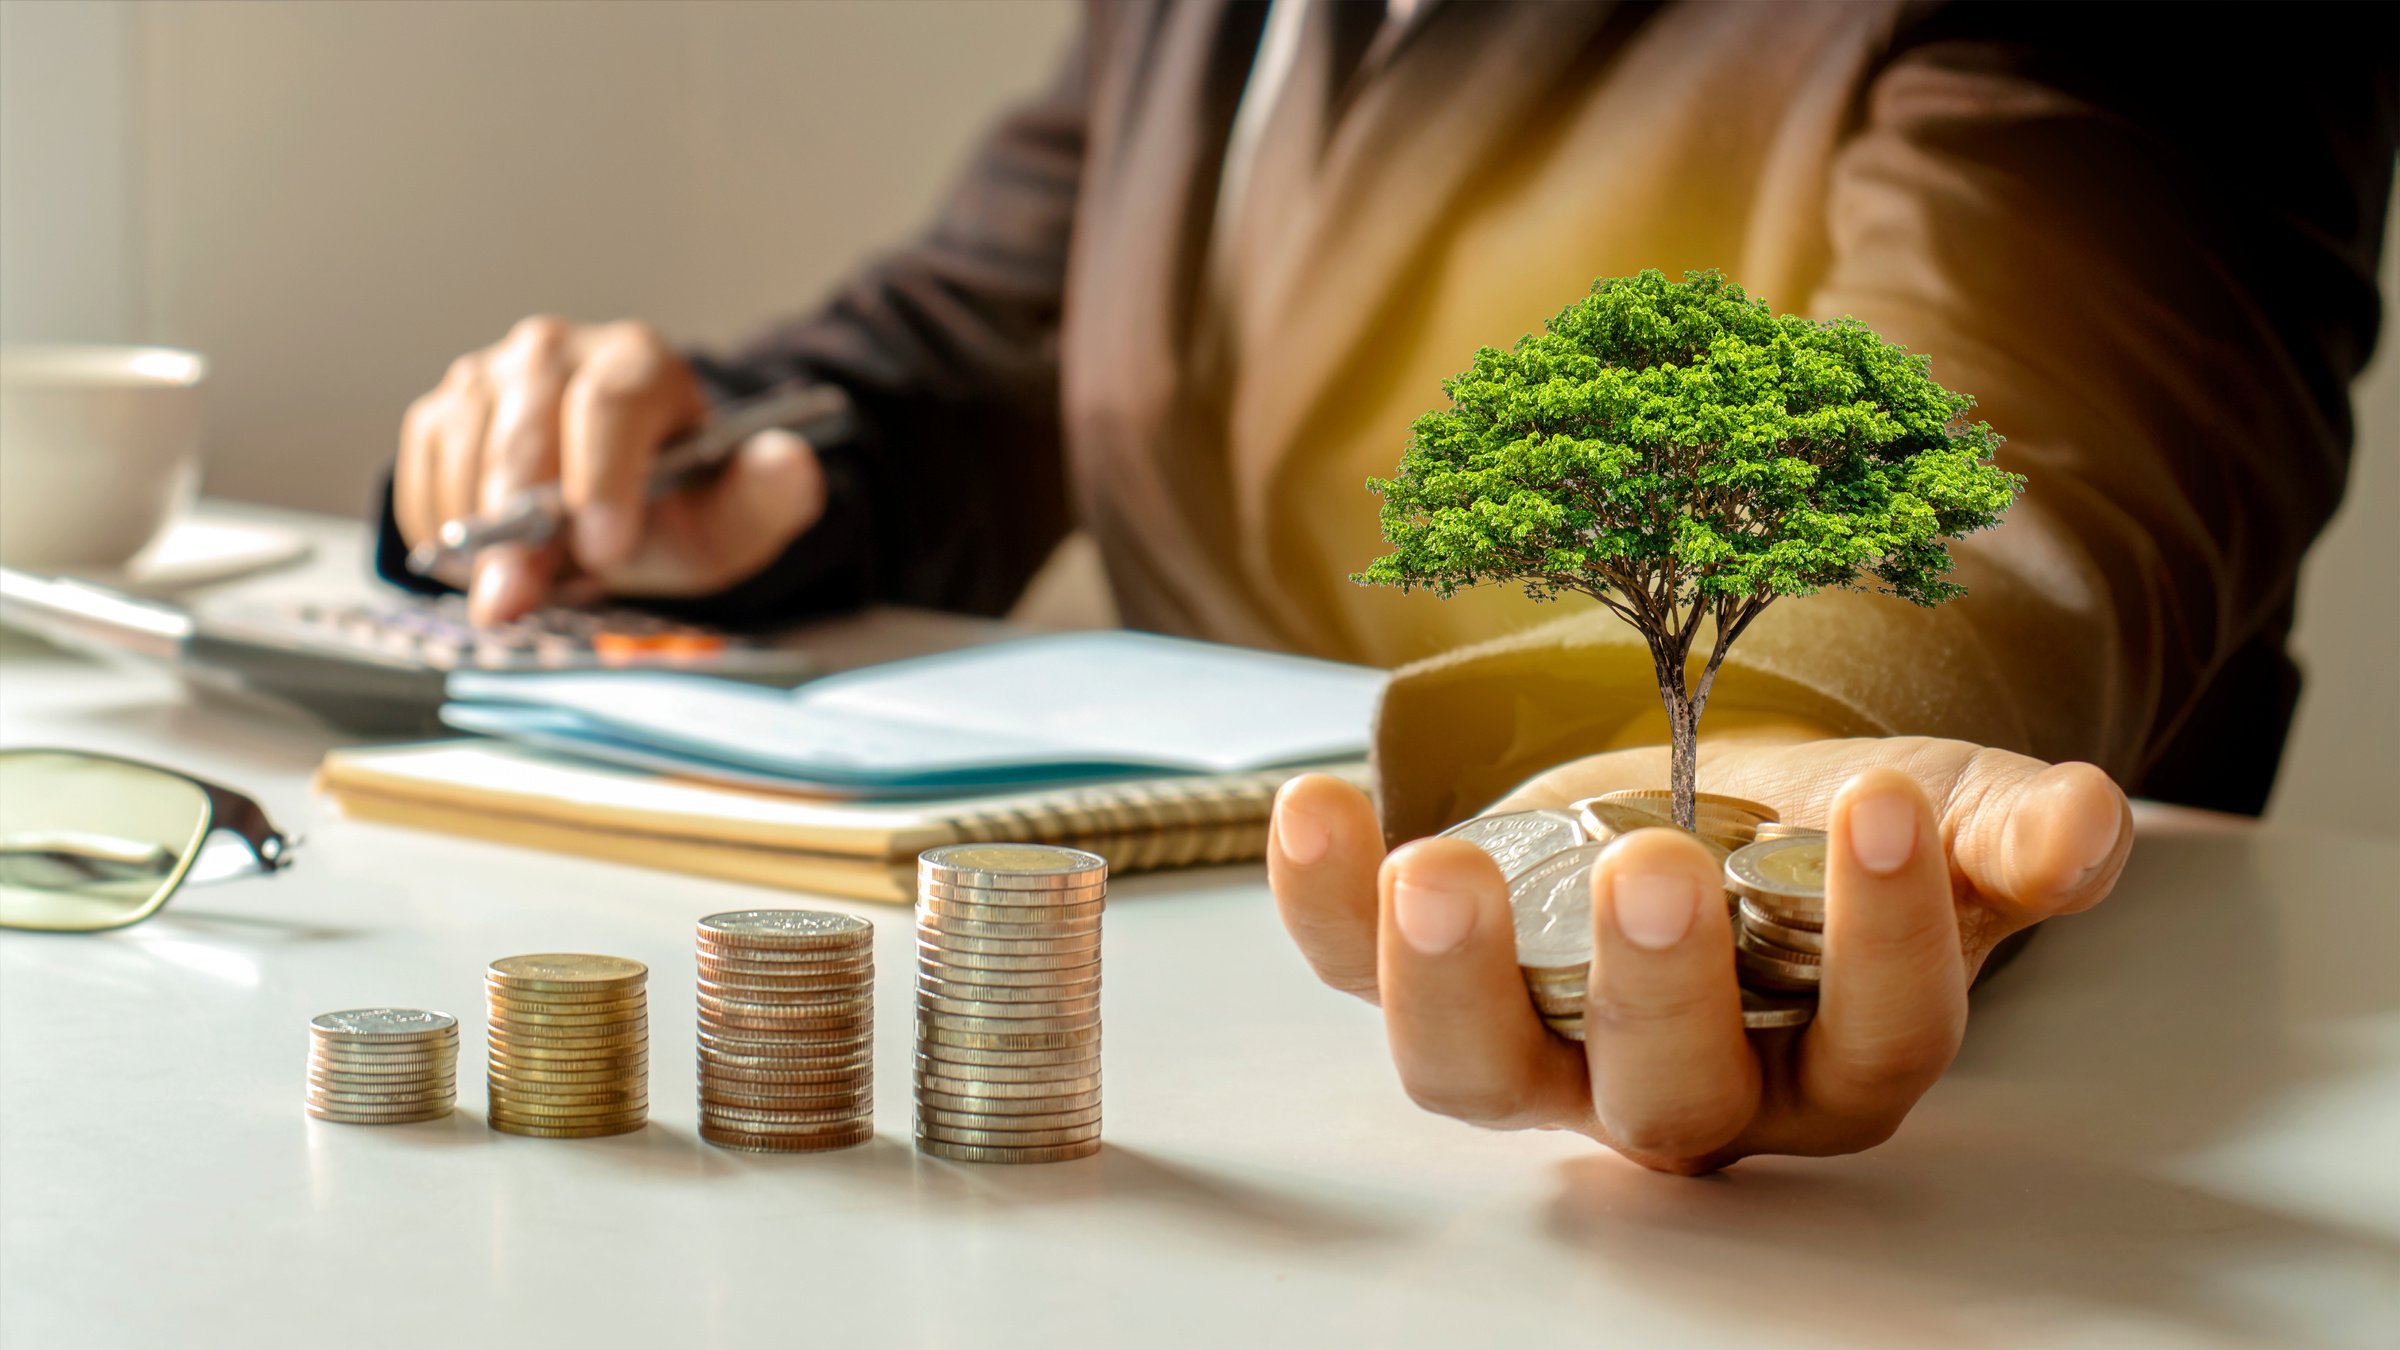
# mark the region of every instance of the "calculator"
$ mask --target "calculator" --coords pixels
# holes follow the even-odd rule
[[[547,608],[505,625],[478,627],[467,620],[463,597],[398,595],[337,602],[299,600],[234,602],[191,609],[86,583],[0,568],[0,622],[74,650],[168,662],[200,683],[269,696],[344,729],[379,735],[436,730],[446,677],[456,671],[673,670],[780,686],[793,686],[820,672],[817,663],[789,642],[732,635],[631,610]]]

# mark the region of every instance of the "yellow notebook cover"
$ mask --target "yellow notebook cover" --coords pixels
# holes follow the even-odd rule
[[[1251,860],[1261,857],[1275,788],[1305,768],[1223,776],[1169,776],[996,795],[865,804],[653,775],[487,739],[330,751],[319,767],[315,786],[352,817],[620,862],[826,894],[907,902],[913,895],[915,854],[938,844],[1002,839],[1068,844],[1102,853],[1115,873]],[[1366,784],[1366,765],[1356,761],[1318,768]]]

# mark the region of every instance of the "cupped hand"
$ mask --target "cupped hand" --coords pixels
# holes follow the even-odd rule
[[[634,322],[582,327],[538,316],[519,322],[502,342],[455,360],[440,385],[411,404],[404,420],[392,489],[396,524],[411,547],[431,537],[448,521],[498,509],[518,490],[556,480],[573,515],[571,530],[550,545],[493,547],[476,558],[471,575],[441,578],[468,587],[471,613],[479,624],[506,621],[551,598],[699,595],[722,589],[760,570],[821,515],[826,500],[823,473],[809,444],[789,432],[767,432],[746,442],[723,472],[705,485],[650,503],[644,486],[659,447],[706,416],[706,402],[690,365],[653,329]]]
[[[1580,1130],[1650,1168],[1696,1175],[1752,1154],[1830,1155],[1866,1149],[1886,1139],[1952,1060],[1965,1032],[1968,984],[1998,941],[2042,919],[2091,907],[2110,892],[2133,842],[2126,797],[2102,771],[1941,740],[1900,738],[1702,746],[1700,788],[1778,805],[1784,819],[1828,830],[1828,894],[1819,1011],[1802,1029],[1744,1031],[1720,864],[1692,837],[1670,829],[1640,830],[1612,842],[1594,873],[1594,949],[1583,1045],[1549,1032],[1530,1001],[1517,965],[1507,888],[1489,856],[1458,839],[1421,839],[1387,854],[1368,798],[1339,779],[1311,775],[1288,783],[1278,798],[1268,856],[1272,887],[1288,928],[1324,981],[1382,1006],[1392,1055],[1407,1092],[1425,1108],[1489,1127]],[[1667,781],[1665,750],[1612,752],[1573,762],[1531,781],[1490,810],[1518,810]]]

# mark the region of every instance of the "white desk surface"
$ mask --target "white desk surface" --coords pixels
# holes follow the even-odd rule
[[[12,638],[0,647],[0,743],[80,746],[150,757],[243,787],[308,840],[289,873],[188,891],[154,922],[96,938],[0,934],[0,1344],[9,1347],[426,1345],[1258,1346],[1869,1345],[2385,1345],[2400,1337],[2400,847],[2153,810],[2120,894],[2093,914],[2060,922],[1982,993],[1962,1059],[1889,1145],[1854,1159],[1749,1161],[1708,1180],[1651,1175],[1574,1136],[1488,1133],[1421,1114],[1396,1087],[1374,1010],[1317,986],[1284,937],[1255,868],[1119,882],[1106,924],[1107,1150],[1089,1162],[1013,1169],[921,1161],[909,1147],[909,914],[902,908],[823,901],[878,921],[880,1137],[838,1155],[760,1158],[701,1145],[675,1047],[690,1042],[690,920],[716,909],[809,902],[777,893],[343,822],[306,791],[324,731],[191,703],[169,678],[88,665]],[[493,1135],[482,1124],[476,1019],[488,959],[546,948],[629,954],[653,967],[654,1124],[620,1139],[554,1142]],[[459,1113],[449,1123],[367,1129],[312,1122],[300,1109],[308,1017],[381,1002],[448,1009],[466,1021]],[[340,533],[318,576],[350,567]]]

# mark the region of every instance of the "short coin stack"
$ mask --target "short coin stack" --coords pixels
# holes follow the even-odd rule
[[[642,1128],[647,1122],[648,1037],[645,965],[611,956],[558,953],[507,957],[487,968],[489,1125],[497,1131],[530,1136],[565,1138],[621,1134]]]
[[[445,1013],[402,1008],[370,1008],[328,1013],[312,1019],[306,1110],[314,1118],[353,1124],[398,1124],[448,1117],[455,1107],[458,1030],[456,1019]]]
[[[754,910],[711,915],[696,926],[699,1135],[717,1146],[753,1151],[812,1152],[855,1146],[873,1138],[873,927],[862,917],[806,910]]]
[[[1764,989],[1813,996],[1819,986],[1823,950],[1826,838],[1821,834],[1795,834],[1751,844],[1735,852],[1726,863],[1727,888],[1736,897],[1735,954],[1744,983]]]
[[[927,851],[919,858],[916,1068],[916,1141],[926,1154],[961,1161],[995,1163],[1042,1163],[1088,1157],[1100,1149],[1100,944],[1108,864],[1096,854],[1043,844],[952,845]]]

